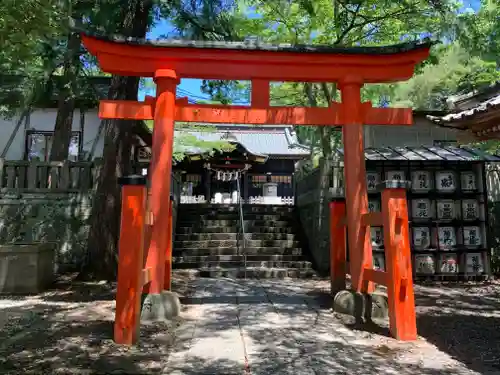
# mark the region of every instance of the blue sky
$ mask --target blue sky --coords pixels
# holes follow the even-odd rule
[[[209,99],[206,94],[202,93],[200,89],[201,84],[201,80],[191,79],[182,79],[178,88],[179,96],[187,96],[195,100],[203,98]],[[167,37],[173,30],[172,26],[165,20],[162,20],[147,34],[146,39],[155,39]],[[472,0],[468,1],[462,1],[463,5],[463,10],[471,9],[477,11],[480,6],[480,0]],[[139,91],[139,100],[143,100],[146,93],[142,90]]]

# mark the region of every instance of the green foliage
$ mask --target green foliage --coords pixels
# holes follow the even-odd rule
[[[218,150],[230,152],[236,147],[225,140],[207,140],[203,139],[216,131],[216,127],[204,124],[186,123],[176,123],[175,128],[176,133],[174,139],[173,158],[178,162],[182,161],[185,158],[186,154],[194,149],[198,150],[201,154],[212,155]],[[152,130],[154,126],[153,120],[144,121],[148,127]],[[200,137],[196,136],[197,133]]]
[[[500,71],[497,70],[494,62],[488,62],[473,56],[465,49],[456,43],[446,47],[440,47],[441,56],[436,64],[425,66],[422,71],[407,82],[397,85],[394,91],[393,103],[398,106],[407,106],[422,110],[447,110],[446,99],[450,96],[467,92],[495,82],[500,79]]]
[[[274,43],[307,44],[324,44],[342,46],[395,44],[405,40],[415,40],[425,34],[438,37],[449,33],[449,26],[459,5],[454,1],[399,1],[361,0],[353,3],[340,0],[305,0],[296,2],[269,0],[246,0],[239,3],[238,12],[252,16],[242,25],[238,25],[238,29],[265,42]],[[271,93],[273,104],[292,105],[325,106],[333,100],[341,100],[336,84],[280,83],[273,85]],[[297,127],[297,132],[302,143],[309,145],[316,151],[328,156],[332,149],[340,143],[340,132],[336,129],[321,127]],[[367,85],[363,91],[363,99],[372,101],[374,105],[383,105],[390,101],[395,85]]]
[[[13,87],[6,85],[0,86],[0,116],[8,116],[20,111],[41,99],[47,99],[47,94],[55,89],[59,92],[69,87],[69,83],[52,77],[64,76],[64,63],[68,56],[68,37],[71,32],[70,27],[70,19],[84,20],[91,27],[104,29],[108,33],[116,32],[120,19],[119,7],[124,5],[124,0],[96,0],[91,2],[82,0],[1,0],[0,5],[0,66],[3,75],[16,76],[16,100],[1,100],[5,97],[9,97]],[[66,78],[74,82],[70,98],[79,97],[93,102],[98,98],[97,89],[87,77],[104,74],[95,68],[94,60],[83,48],[78,47],[74,61],[81,65],[72,70],[78,75]]]
[[[487,60],[496,62],[500,67],[500,3],[496,0],[481,0],[481,6],[477,14],[473,12],[468,12],[460,15],[458,19],[456,32],[459,40],[462,45],[473,54],[481,57]]]

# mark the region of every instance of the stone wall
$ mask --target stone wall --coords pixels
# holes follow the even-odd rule
[[[335,198],[342,197],[343,193],[343,165],[337,162],[321,160],[319,168],[303,173],[298,172],[295,177],[296,181],[296,204],[298,208],[299,216],[303,234],[307,241],[308,248],[316,268],[321,273],[327,273],[329,270],[329,245],[330,241],[329,226],[329,202]]]
[[[92,192],[80,193],[71,193],[60,192],[56,193],[35,193],[3,194],[0,200],[0,244],[17,243],[50,242],[56,243],[56,257],[57,271],[61,272],[74,270],[78,268],[84,258],[89,228],[89,217],[91,212]]]
[[[86,253],[92,203],[95,185],[100,169],[100,162],[49,162],[7,161],[0,158],[0,245],[55,242],[56,246],[56,272],[63,272],[79,270]],[[172,191],[174,198],[173,222],[175,227],[176,209],[180,195],[180,185],[177,177],[173,174]],[[134,168],[138,173],[148,167],[147,163],[138,163]]]

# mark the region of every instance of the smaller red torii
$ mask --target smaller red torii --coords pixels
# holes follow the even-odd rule
[[[337,48],[326,46],[272,46],[236,43],[181,41],[166,41],[158,43],[132,39],[113,39],[84,32],[81,39],[89,52],[96,56],[103,71],[124,76],[153,77],[157,85],[156,98],[148,97],[144,102],[130,101],[101,101],[100,118],[115,118],[141,120],[154,120],[152,155],[150,170],[151,195],[149,199],[151,232],[144,233],[145,188],[124,189],[119,261],[115,339],[118,343],[131,344],[137,339],[137,301],[145,284],[150,294],[157,294],[170,287],[172,233],[170,193],[174,128],[175,121],[184,122],[309,125],[314,126],[343,126],[346,205],[337,207],[331,224],[332,240],[331,261],[332,283],[345,281],[345,232],[347,228],[350,259],[349,269],[354,291],[368,293],[374,291],[373,281],[387,284],[390,309],[391,332],[397,338],[407,340],[416,339],[416,326],[408,232],[407,210],[402,186],[398,186],[383,195],[385,208],[380,216],[369,214],[368,209],[363,133],[363,125],[412,125],[412,109],[390,108],[375,108],[360,99],[363,84],[402,81],[412,77],[415,66],[429,56],[430,43],[412,43],[386,47]],[[176,99],[176,88],[181,78],[232,80],[250,80],[252,84],[251,106],[193,105],[182,99]],[[342,98],[341,103],[332,103],[324,108],[270,106],[270,81],[321,82],[337,82]],[[383,223],[389,246],[386,272],[374,271],[369,226]],[[146,262],[142,263],[141,253],[145,246]]]

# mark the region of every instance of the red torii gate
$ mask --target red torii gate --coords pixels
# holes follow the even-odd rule
[[[131,344],[136,341],[141,290],[146,284],[151,295],[170,289],[171,275],[172,230],[170,193],[174,128],[175,121],[188,122],[258,124],[282,124],[343,127],[346,203],[334,207],[331,222],[332,238],[331,265],[332,285],[345,285],[345,226],[348,234],[352,287],[355,292],[369,293],[373,291],[373,282],[387,284],[392,334],[399,339],[410,340],[416,338],[416,330],[410,253],[408,237],[408,220],[404,187],[398,185],[383,192],[383,213],[368,213],[368,206],[363,136],[363,125],[412,125],[412,109],[373,108],[370,103],[361,101],[361,87],[367,83],[395,82],[410,79],[417,64],[429,56],[430,43],[413,43],[387,47],[336,48],[321,46],[273,46],[256,44],[179,41],[150,42],[130,39],[113,39],[83,32],[82,40],[89,52],[96,56],[103,71],[124,76],[153,77],[157,85],[156,98],[149,97],[143,102],[101,100],[99,115],[104,119],[154,120],[151,167],[151,235],[147,250],[146,267],[142,262],[142,256],[145,219],[144,208],[146,195],[144,186],[123,188],[122,229],[119,247],[119,263],[115,339],[117,343]],[[186,98],[176,99],[176,88],[181,78],[236,80],[252,80],[251,107],[188,104]],[[291,107],[270,107],[270,81],[323,82],[337,82],[342,95],[342,103],[333,103],[327,108]],[[387,272],[373,270],[369,225],[385,225]]]

